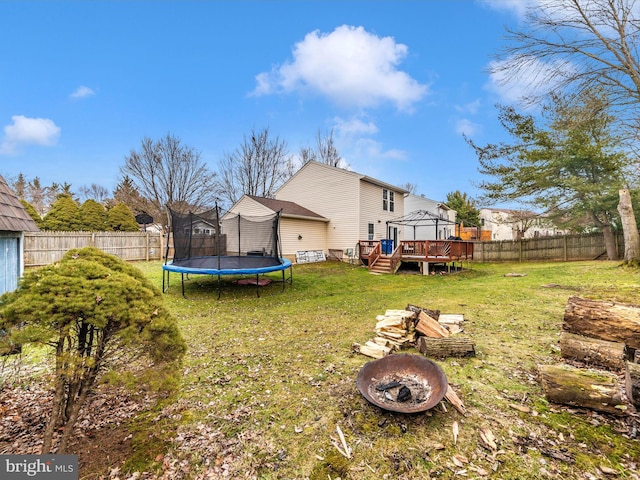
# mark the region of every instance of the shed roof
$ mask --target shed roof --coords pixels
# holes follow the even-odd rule
[[[25,231],[39,231],[38,227],[21,203],[19,199],[13,192],[3,177],[0,175],[0,231],[22,232]]]
[[[281,215],[284,217],[288,217],[307,218],[322,221],[329,221],[326,218],[294,202],[267,198],[256,196],[248,195],[246,196],[275,212],[281,211]]]

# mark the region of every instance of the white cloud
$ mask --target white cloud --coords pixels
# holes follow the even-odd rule
[[[5,136],[0,147],[0,153],[5,154],[11,154],[16,152],[20,146],[31,145],[50,146],[55,145],[60,135],[61,129],[52,120],[43,118],[30,118],[20,115],[14,115],[12,118],[13,123],[4,127]]]
[[[458,105],[454,107],[458,112],[463,113],[476,114],[479,110],[482,105],[482,99],[477,99],[473,101],[462,105]]]
[[[382,143],[370,138],[359,138],[356,141],[351,150],[351,156],[360,159],[360,161],[375,163],[382,160],[404,160],[407,156],[405,151],[398,149],[391,149],[385,150]]]
[[[472,136],[476,134],[481,128],[480,124],[475,123],[468,119],[459,119],[455,125],[455,131],[460,135]]]
[[[350,137],[360,135],[371,135],[378,132],[377,126],[371,121],[364,121],[359,118],[343,119],[339,117],[335,117],[334,120],[335,128],[338,136],[345,137]]]
[[[510,103],[517,103],[526,98],[535,97],[551,90],[562,80],[562,76],[575,72],[575,67],[569,62],[556,61],[549,63],[538,59],[530,58],[526,64],[522,64],[518,72],[512,70],[508,73],[501,68],[508,60],[491,62],[489,65],[490,77],[488,82],[485,86],[486,89],[498,95],[502,101]]]
[[[81,85],[69,96],[73,99],[79,99],[84,98],[95,95],[95,91],[87,86]]]
[[[520,19],[524,19],[528,8],[538,6],[541,0],[478,0],[482,3],[497,11],[502,11],[513,14]]]
[[[255,96],[277,93],[308,92],[322,95],[343,106],[361,108],[371,108],[387,102],[395,105],[399,110],[408,110],[428,93],[428,86],[420,83],[398,67],[408,54],[408,47],[395,41],[392,37],[380,37],[368,32],[362,27],[344,25],[327,34],[316,31],[307,34],[303,40],[294,46],[292,60],[256,76],[256,89],[252,92]]]

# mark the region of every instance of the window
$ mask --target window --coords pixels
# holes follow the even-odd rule
[[[388,210],[388,195],[389,193],[387,189],[383,189],[383,210],[386,211]]]
[[[368,226],[368,240],[370,240],[370,241],[374,239],[374,225],[373,223],[369,223]]]
[[[389,194],[389,210],[390,212],[394,212],[394,192],[390,191]]]

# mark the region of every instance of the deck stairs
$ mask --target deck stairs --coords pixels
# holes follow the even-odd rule
[[[370,273],[383,274],[389,274],[396,273],[392,269],[392,265],[391,258],[383,255],[379,257],[378,261],[369,269]]]

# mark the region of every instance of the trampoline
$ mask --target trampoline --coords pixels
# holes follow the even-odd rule
[[[198,214],[183,214],[169,209],[170,231],[173,241],[173,258],[169,261],[171,249],[168,241],[163,268],[163,293],[169,289],[170,272],[181,274],[182,295],[185,296],[185,275],[212,275],[218,278],[218,299],[221,295],[221,277],[225,275],[234,275],[238,276],[255,275],[256,292],[259,297],[260,275],[268,273],[282,271],[282,291],[287,283],[292,283],[292,261],[282,257],[279,236],[279,226],[280,212],[264,216],[246,216],[230,213],[220,218],[218,206],[212,210]],[[285,273],[288,268],[289,276],[285,279]]]

